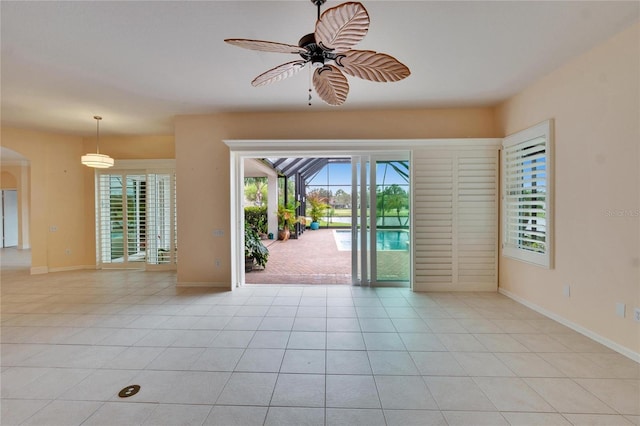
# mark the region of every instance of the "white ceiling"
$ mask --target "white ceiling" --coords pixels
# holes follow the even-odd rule
[[[101,134],[172,134],[174,115],[233,111],[359,109],[477,106],[494,105],[514,94],[568,60],[639,20],[639,2],[585,2],[387,1],[363,0],[371,19],[369,33],[357,48],[389,53],[408,66],[413,75],[397,83],[374,83],[349,77],[351,90],[343,107],[327,107],[316,97],[311,108],[307,104],[309,78],[306,70],[286,80],[257,89],[249,82],[262,71],[297,58],[293,55],[251,51],[224,44],[223,38],[253,38],[292,44],[315,28],[316,10],[309,0],[279,1],[193,1],[41,2],[1,1],[1,41],[2,125],[91,136],[95,131],[94,114],[102,115]],[[329,0],[322,10],[342,2]]]

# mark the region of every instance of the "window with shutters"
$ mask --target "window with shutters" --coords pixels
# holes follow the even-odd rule
[[[502,163],[502,200],[503,208],[502,225],[503,231],[502,252],[505,256],[549,268],[553,267],[552,203],[553,197],[552,150],[552,132],[553,122],[549,120],[505,138],[503,142]]]

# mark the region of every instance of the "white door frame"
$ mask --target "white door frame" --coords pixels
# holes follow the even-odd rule
[[[413,140],[409,141],[369,140],[225,140],[224,143],[230,148],[230,180],[231,214],[230,234],[231,244],[231,289],[244,285],[244,259],[240,250],[244,229],[244,212],[242,206],[243,194],[244,158],[250,158],[291,157],[347,157],[377,154],[387,154],[391,155],[399,151],[408,151],[407,146],[418,142]],[[391,145],[395,149],[388,149]]]

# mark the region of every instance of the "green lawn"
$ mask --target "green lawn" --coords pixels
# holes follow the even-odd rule
[[[351,209],[335,209],[333,215],[335,217],[350,217],[351,215]],[[397,215],[395,210],[391,211],[392,210],[389,210],[384,213],[384,217],[385,216],[391,216],[396,217]],[[400,212],[400,217],[407,217],[409,214],[409,210],[403,208]],[[378,216],[382,217],[383,215],[379,214]]]

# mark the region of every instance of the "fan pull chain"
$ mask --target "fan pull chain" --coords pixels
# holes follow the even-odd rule
[[[312,104],[312,91],[311,87],[312,83],[312,67],[309,67],[309,80],[308,99],[308,105],[311,106]]]

